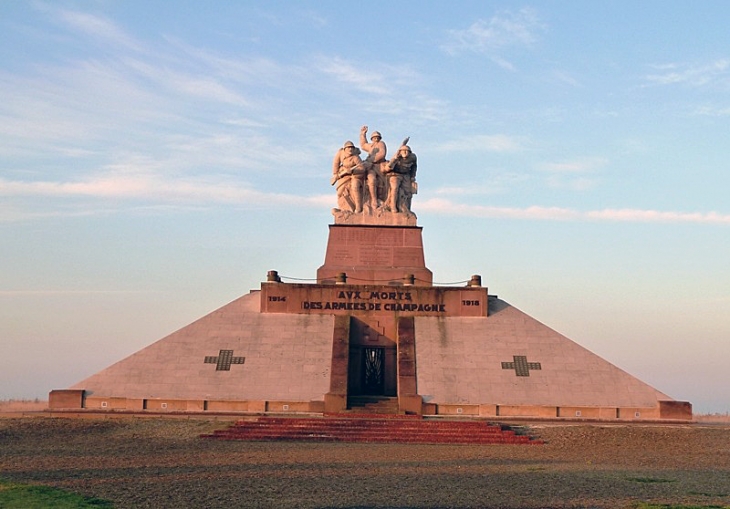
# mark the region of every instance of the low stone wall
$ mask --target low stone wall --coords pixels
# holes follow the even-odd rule
[[[114,397],[92,396],[84,396],[84,390],[51,391],[48,407],[51,410],[71,410],[122,411],[182,412],[202,413],[207,412],[221,412],[262,413],[266,412],[287,413],[324,413],[324,401],[311,401],[307,402],[278,400],[274,401],[232,401],[210,400],[188,400],[160,398],[141,399]]]
[[[691,404],[686,402],[670,401],[660,401],[657,407],[629,407],[557,406],[499,405],[480,405],[436,404],[424,405],[424,415],[462,416],[485,417],[507,417],[549,419],[583,419],[604,421],[671,420],[692,420],[692,413]]]
[[[427,416],[446,416],[461,417],[551,419],[613,421],[643,421],[676,420],[691,421],[693,417],[691,405],[687,402],[669,401],[660,401],[657,407],[638,408],[575,406],[568,407],[484,404],[480,405],[466,404],[440,404],[426,403],[421,406],[421,412],[413,408],[403,408],[400,410]],[[196,400],[164,399],[140,399],[94,396],[85,396],[82,390],[51,391],[48,408],[53,410],[131,411],[213,413],[325,413],[325,401],[252,400],[248,401]]]

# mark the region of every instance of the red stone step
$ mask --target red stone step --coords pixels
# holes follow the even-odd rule
[[[537,440],[525,435],[516,435],[514,431],[481,421],[447,420],[425,420],[418,416],[392,415],[384,417],[380,414],[374,415],[338,415],[334,416],[316,417],[261,417],[251,420],[241,420],[227,428],[200,437],[227,440],[274,440],[315,441],[366,442],[481,444],[542,444],[542,440]]]
[[[369,396],[362,395],[358,396],[352,396],[348,397],[347,410],[342,413],[349,414],[358,413],[394,415],[400,414],[398,401],[398,397]]]

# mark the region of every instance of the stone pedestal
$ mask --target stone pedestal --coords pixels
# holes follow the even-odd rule
[[[317,271],[318,284],[335,284],[338,273],[345,273],[349,284],[403,285],[408,283],[405,277],[412,274],[415,278],[412,285],[419,286],[431,286],[433,277],[431,272],[425,265],[422,237],[422,228],[417,226],[349,225],[336,224],[330,226],[325,262]]]

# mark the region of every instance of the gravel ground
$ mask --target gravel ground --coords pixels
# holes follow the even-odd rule
[[[0,418],[0,478],[25,483],[44,484],[110,500],[119,508],[387,508],[632,508],[640,501],[730,506],[730,425],[532,425],[529,431],[547,441],[546,445],[508,446],[341,444],[256,442],[228,442],[198,439],[198,435],[227,425],[209,420],[136,418],[114,419]]]

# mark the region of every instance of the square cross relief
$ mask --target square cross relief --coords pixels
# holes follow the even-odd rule
[[[216,371],[230,371],[230,369],[232,364],[244,364],[245,360],[245,357],[233,357],[233,350],[220,350],[218,356],[205,356],[204,363],[216,364]]]
[[[501,362],[502,369],[514,369],[516,376],[530,376],[530,370],[541,370],[541,364],[538,362],[528,362],[526,356],[513,356],[513,362]]]

